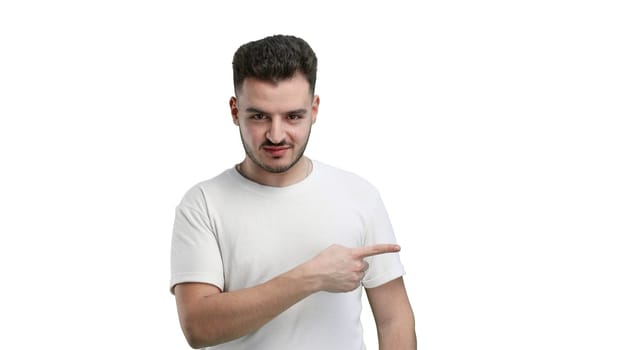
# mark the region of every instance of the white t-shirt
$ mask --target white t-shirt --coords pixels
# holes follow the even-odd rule
[[[285,187],[271,187],[258,184],[245,178],[232,168],[209,180],[196,185],[188,191],[177,208],[173,232],[171,261],[172,269],[170,288],[182,282],[200,282],[213,284],[225,292],[255,286],[265,282],[307,261],[332,244],[338,244],[349,247],[361,247],[381,243],[396,243],[393,230],[378,191],[365,180],[354,174],[314,161],[312,173],[301,182]],[[253,333],[209,349],[239,349],[356,350],[365,349],[360,318],[362,288],[346,293],[319,292],[302,300]],[[402,276],[405,270],[396,252],[367,258],[369,268],[363,280],[363,286],[368,288],[376,287]]]

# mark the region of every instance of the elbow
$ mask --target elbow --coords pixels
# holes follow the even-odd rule
[[[186,340],[190,347],[194,349],[200,349],[209,346],[209,344],[208,344],[202,339],[197,338],[190,335],[186,335]]]
[[[202,348],[216,345],[220,343],[211,339],[207,336],[200,334],[198,334],[190,330],[184,329],[184,334],[187,342],[191,348],[196,349],[200,349]]]
[[[189,339],[187,339],[188,343],[189,344],[191,348],[196,349],[203,349],[203,348],[211,346],[210,344],[204,344],[204,343]]]
[[[186,326],[182,326],[182,329],[186,340],[190,347],[194,349],[199,349],[206,346],[206,339],[202,337],[200,337],[193,327],[185,325]]]
[[[205,347],[200,343],[195,341],[195,340],[188,338],[186,338],[189,345],[192,349],[201,349]]]
[[[206,331],[204,327],[200,327],[198,323],[187,320],[182,322],[182,330],[186,340],[190,347],[194,349],[200,349],[206,347],[217,345],[222,342],[217,341],[214,337],[210,332]]]

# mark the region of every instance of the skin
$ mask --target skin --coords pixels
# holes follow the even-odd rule
[[[241,138],[247,155],[241,165],[241,172],[248,178],[260,184],[280,187],[290,185],[300,181],[309,173],[310,160],[303,156],[312,127],[316,120],[320,101],[318,96],[311,95],[308,82],[302,74],[298,73],[291,78],[277,83],[250,78],[245,79],[236,96],[229,99],[232,118],[235,125],[239,126]]]
[[[379,349],[383,350],[394,349],[417,349],[417,344],[414,315],[404,285],[403,279],[401,277],[375,288],[367,288],[366,292],[376,324],[378,337]]]
[[[399,252],[400,246],[393,244],[379,244],[367,247],[353,248],[335,245],[329,247],[310,260],[260,285],[240,290],[223,292],[216,286],[203,283],[185,283],[176,285],[174,289],[181,326],[188,343],[194,348],[210,346],[233,340],[256,330],[298,302],[317,292],[343,293],[359,288],[368,266],[364,258],[380,254]],[[240,166],[244,176],[258,183],[270,186],[287,186],[303,180],[309,173],[311,163],[303,154],[318,113],[319,97],[311,95],[308,82],[301,74],[295,74],[292,78],[275,83],[249,78],[244,81],[236,96],[230,99],[231,114],[234,122],[239,128],[246,155]],[[385,350],[416,349],[414,317],[401,277],[378,287],[365,290],[371,306],[377,326],[380,349]]]

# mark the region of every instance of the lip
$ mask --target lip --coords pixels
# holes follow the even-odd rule
[[[268,152],[271,156],[278,157],[283,156],[289,148],[290,147],[264,147],[264,150]]]

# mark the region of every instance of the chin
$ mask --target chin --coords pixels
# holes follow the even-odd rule
[[[281,158],[275,158],[271,159],[268,159],[262,162],[262,168],[267,171],[274,173],[281,173],[285,172],[290,169],[293,165],[294,160]]]
[[[290,162],[286,162],[280,163],[264,163],[265,168],[269,169],[270,172],[277,173],[282,173],[287,171],[293,166]]]

